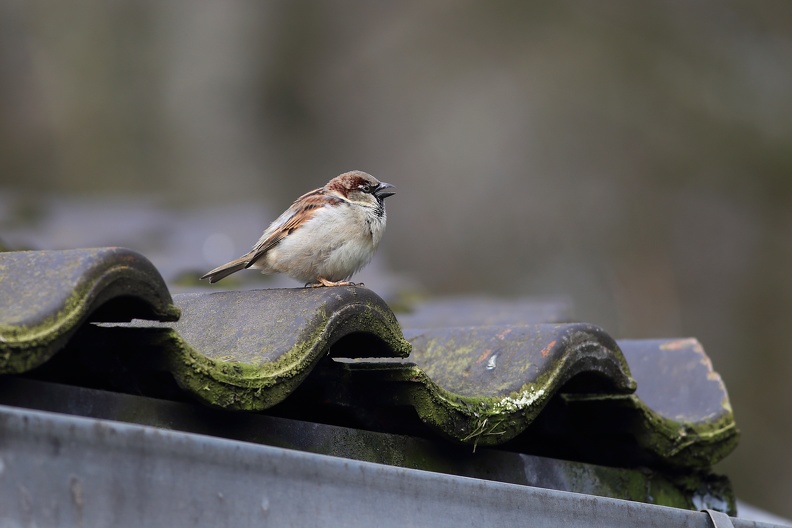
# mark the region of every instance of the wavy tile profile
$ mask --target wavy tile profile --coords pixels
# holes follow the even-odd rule
[[[385,386],[373,380],[392,383],[391,393],[401,395],[396,403],[413,405],[422,420],[437,432],[458,442],[474,446],[497,445],[508,441],[525,431],[558,391],[573,380],[584,380],[588,390],[604,394],[628,394],[636,389],[627,364],[613,338],[596,326],[585,324],[537,324],[477,327],[418,329],[406,330],[405,334],[414,348],[407,364],[348,363],[346,367],[359,386]]]
[[[398,426],[424,428],[414,415],[437,434],[469,447],[509,444],[513,450],[543,449],[561,437],[567,449],[560,454],[620,466],[626,464],[706,468],[720,460],[736,446],[738,434],[725,386],[695,339],[616,341],[601,328],[585,323],[570,323],[569,305],[561,301],[500,301],[465,298],[427,302],[397,319],[387,304],[369,289],[353,287],[277,289],[170,295],[159,273],[145,257],[123,248],[0,253],[0,374],[23,373],[43,364],[64,347],[49,372],[57,382],[70,372],[94,369],[96,386],[110,386],[122,376],[132,380],[123,390],[146,394],[151,387],[179,400],[189,395],[213,407],[260,412],[288,399],[279,412],[310,416],[341,407],[367,427],[403,434]],[[406,408],[410,419],[392,419]]]
[[[297,388],[321,359],[331,353],[333,345],[346,337],[365,346],[343,347],[347,357],[406,357],[410,351],[410,345],[403,337],[395,317],[385,302],[369,289],[352,287],[275,289],[175,295],[175,301],[183,313],[179,321],[163,326],[139,322],[123,327],[114,326],[103,329],[105,339],[122,340],[148,352],[150,358],[172,373],[180,387],[211,406],[237,410],[261,411],[281,402]]]
[[[499,445],[516,439],[511,448],[523,450],[528,429],[553,399],[560,402],[552,412],[559,423],[553,426],[576,452],[607,463],[640,463],[705,468],[724,458],[737,444],[738,434],[725,386],[698,342],[693,339],[615,341],[601,329],[588,324],[520,324],[515,321],[536,319],[537,309],[527,302],[521,307],[512,302],[494,310],[491,300],[484,305],[466,300],[469,310],[489,315],[491,326],[440,327],[456,309],[448,303],[435,302],[431,309],[419,309],[401,320],[414,327],[404,331],[414,348],[408,363],[391,364],[349,363],[344,366],[357,386],[391,394],[384,398],[391,403],[412,405],[425,423],[440,434],[466,445]],[[353,407],[372,398],[368,391],[352,403]],[[555,309],[557,319],[565,317],[561,310]],[[402,388],[382,389],[388,383]],[[427,329],[414,328],[425,322]]]
[[[137,317],[168,321],[177,320],[179,313],[160,274],[146,258],[132,250],[121,248],[99,248],[56,251],[28,251],[0,253],[0,374],[24,372],[42,364],[63,347],[73,334],[87,321],[127,321]]]
[[[569,405],[580,415],[584,415],[597,432],[605,437],[622,434],[630,434],[642,448],[668,464],[681,467],[708,467],[720,461],[736,447],[739,436],[726,388],[719,374],[713,370],[711,362],[700,343],[695,338],[655,340],[625,340],[619,342],[638,385],[636,393],[620,398],[611,398],[594,395],[568,396]]]

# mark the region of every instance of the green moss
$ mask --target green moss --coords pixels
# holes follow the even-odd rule
[[[443,434],[457,441],[473,446],[474,451],[477,446],[494,446],[512,439],[524,431],[541,411],[560,384],[567,371],[562,360],[553,363],[553,368],[541,374],[531,383],[523,384],[520,389],[503,396],[490,397],[484,396],[461,396],[448,391],[438,385],[419,368],[415,367],[411,378],[415,383],[411,392],[411,403],[415,408],[423,421]]]
[[[251,357],[250,362],[227,361],[228,355],[213,358],[193,348],[175,332],[168,335],[169,343],[160,343],[163,348],[179,351],[170,360],[169,367],[182,387],[188,390],[210,405],[229,409],[257,411],[271,407],[286,398],[305,378],[318,361],[326,354],[334,341],[353,332],[364,332],[375,335],[381,339],[399,356],[408,355],[410,344],[402,338],[398,324],[392,314],[372,304],[351,303],[328,315],[325,311],[311,312],[314,316],[306,326],[308,331],[301,335],[290,349],[281,354],[275,361],[260,362]]]
[[[729,408],[715,420],[691,423],[683,423],[663,417],[655,413],[636,397],[632,397],[633,403],[641,418],[640,429],[634,433],[644,447],[658,454],[664,459],[672,464],[684,467],[710,467],[727,456],[737,445],[739,434],[732,414]]]
[[[722,413],[710,420],[690,422],[681,422],[670,419],[655,412],[635,395],[575,395],[565,394],[564,399],[576,406],[582,404],[589,416],[600,417],[621,432],[630,434],[645,451],[652,453],[668,465],[673,467],[707,469],[724,458],[737,446],[739,433],[729,406],[725,406]],[[603,413],[620,417],[618,424],[612,423]]]
[[[728,479],[705,472],[687,472],[683,475],[660,473],[646,469],[620,469],[593,465],[585,467],[595,475],[594,480],[603,484],[598,494],[605,496],[691,510],[698,510],[709,508],[734,515],[736,511],[734,495]],[[575,484],[576,489],[585,489],[585,482],[592,479],[588,472],[579,475],[580,482]]]
[[[544,406],[551,395],[544,387],[548,387],[542,378],[549,377],[548,373],[535,383],[523,385],[522,389],[502,398],[459,396],[445,390],[436,384],[418,367],[412,367],[408,375],[411,383],[408,391],[410,402],[423,421],[443,435],[459,442],[473,446],[474,451],[478,446],[492,446],[506,442],[521,433],[535,418]]]
[[[336,317],[337,321],[329,322],[336,326],[331,333],[335,339],[330,345],[347,335],[358,332],[363,332],[374,335],[384,342],[389,352],[388,357],[408,357],[412,349],[412,345],[404,339],[400,326],[393,313],[388,310],[383,310],[379,305],[372,303],[357,303],[346,306],[337,312]],[[366,353],[361,356],[370,356]]]
[[[509,376],[481,378],[475,375],[471,376],[471,370],[483,361],[498,356],[497,347],[503,346],[501,342],[493,341],[493,336],[490,330],[486,329],[471,329],[458,336],[453,333],[436,337],[420,336],[416,341],[421,353],[415,360],[431,379],[439,383],[446,389],[459,395],[476,397],[482,394],[512,396],[515,392],[519,392],[522,380],[533,378],[539,366],[527,360],[528,355],[520,354],[521,361],[509,364]],[[513,332],[509,336],[508,347],[511,351],[522,350],[543,350],[548,344],[545,335]]]
[[[129,250],[109,248],[96,250],[74,250],[59,252],[28,252],[8,256],[10,264],[4,263],[0,269],[0,294],[14,298],[13,305],[6,307],[3,316],[5,322],[0,327],[0,373],[18,373],[27,371],[43,363],[60,349],[92,311],[114,297],[122,295],[135,295],[152,303],[151,308],[163,319],[172,320],[178,318],[178,309],[172,305],[164,283],[156,284],[157,272],[143,257]]]
[[[519,389],[504,396],[479,396],[459,395],[437,384],[439,373],[425,373],[418,367],[413,367],[409,375],[409,400],[425,423],[440,433],[458,442],[478,447],[502,444],[523,432],[541,411],[554,392],[575,375],[589,368],[574,357],[565,355],[552,362],[549,369]],[[679,467],[707,468],[727,455],[737,443],[737,431],[730,410],[726,402],[723,413],[706,422],[681,423],[666,418],[652,411],[635,395],[607,395],[602,396],[582,395],[585,399],[609,401],[609,405],[626,406],[635,418],[629,421],[634,424],[629,431],[643,448],[657,455],[668,464]],[[422,361],[439,354],[443,357],[444,374],[459,375],[477,352],[455,348],[453,340],[442,347],[430,339],[422,349]],[[492,387],[476,387],[480,394],[493,394]],[[623,372],[619,367],[626,368],[626,364],[615,364],[613,370]],[[624,383],[623,389],[628,390],[635,387]],[[621,355],[615,355],[616,360],[622,361]],[[584,341],[577,346],[588,346]]]
[[[67,297],[57,312],[51,314],[32,325],[23,324],[15,325],[0,325],[0,373],[21,373],[40,365],[52,356],[75,330],[79,323],[89,312],[89,303],[92,284],[84,283],[77,286],[71,295]],[[43,313],[47,308],[40,305],[41,298],[36,299],[32,296],[21,301],[27,303],[25,307],[28,312]],[[4,276],[0,276],[0,280],[10,280]]]
[[[179,351],[179,355],[174,357],[170,364],[177,379],[183,387],[211,405],[228,409],[247,410],[262,410],[282,401],[306,376],[310,366],[317,357],[316,351],[321,347],[321,335],[311,336],[301,341],[275,362],[254,366],[246,363],[217,361],[209,358],[195,350],[174,334],[170,346]],[[316,333],[321,334],[321,328]]]

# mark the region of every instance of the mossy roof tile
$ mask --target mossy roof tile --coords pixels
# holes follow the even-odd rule
[[[681,467],[708,467],[720,461],[736,447],[739,435],[726,388],[719,374],[713,370],[711,362],[700,343],[695,339],[628,340],[618,341],[630,366],[638,387],[636,394],[615,398],[589,394],[565,396],[570,406],[577,408],[577,414],[585,415],[594,432],[606,435],[630,434],[643,449],[668,464]]]
[[[179,313],[161,276],[152,264],[140,254],[125,248],[97,248],[56,251],[28,251],[0,253],[0,373],[15,373],[27,371],[43,363],[64,346],[77,329],[87,321],[113,321],[147,318],[166,321],[178,319]]]
[[[175,295],[175,301],[183,314],[177,322],[162,324],[138,322],[104,328],[103,336],[137,343],[139,347],[155,350],[160,365],[170,371],[180,386],[203,402],[213,406],[237,410],[260,411],[279,403],[298,387],[322,358],[326,357],[335,343],[349,336],[365,340],[369,346],[348,351],[347,357],[375,356],[401,358],[410,353],[410,344],[403,338],[399,324],[385,302],[371,290],[354,287],[274,289]]]
[[[570,309],[563,301],[550,299],[546,304],[529,300],[498,300],[475,298],[453,298],[426,302],[400,318],[414,349],[410,359],[422,373],[409,378],[424,385],[431,397],[416,398],[419,415],[431,425],[440,426],[448,436],[469,444],[502,444],[523,433],[555,393],[560,392],[576,417],[587,413],[584,429],[605,437],[628,433],[641,449],[665,463],[678,466],[711,466],[736,448],[738,434],[726,388],[700,343],[696,339],[634,340],[613,341],[603,330],[587,324],[536,324],[544,321],[556,323],[570,319]],[[478,319],[486,324],[460,327],[454,321],[470,325]],[[453,420],[448,419],[449,408],[457,408]]]
[[[155,268],[143,256],[123,248],[0,253],[0,373],[22,373],[46,362],[88,321],[129,321],[132,317],[159,319],[85,327],[75,348],[111,353],[128,350],[149,368],[169,371],[181,389],[213,407],[255,411],[265,410],[287,399],[315,371],[333,374],[314,376],[333,389],[309,405],[383,406],[411,405],[423,421],[441,435],[470,446],[518,444],[552,400],[561,403],[573,425],[566,433],[594,446],[607,444],[609,436],[630,435],[639,449],[668,465],[705,467],[715,463],[736,446],[737,433],[726,390],[699,343],[693,339],[616,341],[598,326],[571,322],[568,305],[560,301],[498,301],[472,298],[425,302],[397,319],[386,303],[369,289],[356,287],[260,290],[183,294],[172,299]]]

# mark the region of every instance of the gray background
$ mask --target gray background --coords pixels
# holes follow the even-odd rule
[[[247,250],[267,224],[298,195],[349,169],[361,169],[398,186],[398,194],[388,200],[389,228],[377,258],[360,278],[387,297],[471,293],[505,296],[562,295],[574,301],[578,318],[601,325],[618,338],[694,336],[699,338],[726,382],[743,436],[740,447],[717,469],[730,475],[741,499],[792,517],[792,400],[788,393],[792,362],[786,335],[792,319],[792,3],[786,0],[492,2],[453,1],[367,2],[271,1],[267,2],[151,1],[69,2],[0,0],[0,242],[12,248],[123,245],[144,251],[176,286]],[[294,284],[248,274],[227,286]]]

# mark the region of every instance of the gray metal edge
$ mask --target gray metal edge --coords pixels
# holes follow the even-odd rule
[[[5,526],[193,526],[373,526],[447,526],[460,527],[541,525],[547,527],[610,526],[664,526],[710,527],[709,516],[704,513],[408,469],[129,424],[0,406],[0,510]],[[735,527],[772,526],[733,518]]]
[[[710,487],[703,475],[699,490],[692,492],[679,488],[663,474],[645,469],[614,468],[483,447],[473,454],[470,449],[411,436],[379,432],[254,413],[229,413],[186,402],[177,402],[15,377],[5,377],[0,384],[0,405],[129,423],[338,457],[447,474],[655,504],[656,496],[667,506],[688,494],[693,506],[700,509],[709,508],[726,512],[729,506],[717,485]],[[626,487],[625,479],[633,484]]]

